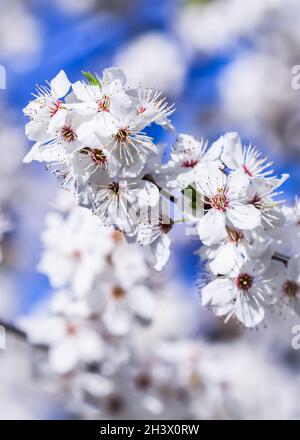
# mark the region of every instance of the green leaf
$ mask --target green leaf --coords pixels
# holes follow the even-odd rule
[[[82,73],[86,78],[87,79],[89,84],[94,86],[98,86],[101,87],[101,84],[98,78],[97,78],[90,72],[82,71]]]
[[[212,0],[184,0],[184,3],[188,5],[191,4],[202,5],[208,3],[212,2],[210,1]]]

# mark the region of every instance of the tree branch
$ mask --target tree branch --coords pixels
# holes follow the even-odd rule
[[[5,331],[12,334],[17,337],[25,341],[27,341],[27,336],[26,332],[18,328],[18,327],[11,323],[2,319],[0,319],[0,325],[5,328]]]
[[[5,320],[0,318],[0,325],[4,328],[7,333],[11,334],[29,345],[35,348],[41,350],[46,351],[48,350],[48,346],[43,344],[33,344],[29,341],[27,333],[23,330],[19,328],[14,324]]]

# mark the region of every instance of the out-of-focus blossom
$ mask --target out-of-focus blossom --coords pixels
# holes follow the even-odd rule
[[[278,147],[283,143],[289,145],[293,144],[295,140],[290,137],[292,122],[299,111],[299,98],[297,92],[291,87],[291,65],[277,54],[251,51],[243,54],[225,68],[219,79],[219,88],[221,96],[221,111],[225,120],[242,127],[247,134],[264,136],[274,147]]]
[[[72,288],[76,294],[81,295],[90,291],[93,286],[95,279],[104,267],[106,255],[112,250],[114,244],[112,231],[108,229],[102,229],[96,217],[92,216],[87,209],[73,209],[66,220],[59,214],[54,212],[49,214],[46,219],[46,228],[42,235],[42,240],[46,250],[38,266],[39,271],[47,274],[54,288],[60,288],[65,287],[71,283]]]
[[[31,15],[24,2],[17,0],[2,0],[0,7],[0,58],[6,60],[17,70],[26,70],[30,64],[28,61],[29,58],[34,59],[39,53],[41,46],[41,37],[39,25],[35,17]],[[18,32],[14,31],[18,28]]]
[[[239,38],[252,35],[258,30],[263,20],[271,16],[283,4],[282,0],[267,0],[263,1],[255,0],[246,0],[242,4],[237,0],[231,0],[224,2],[221,0],[215,0],[203,5],[189,5],[184,7],[180,10],[176,27],[182,39],[190,49],[206,53],[214,53],[235,45]],[[241,18],[241,14],[248,17],[245,23]]]
[[[6,204],[8,201],[13,202],[12,194],[18,189],[21,181],[21,177],[18,172],[25,149],[25,141],[21,130],[11,124],[4,121],[0,126],[0,206]]]
[[[270,264],[262,259],[258,261],[247,261],[236,265],[231,272],[224,276],[220,276],[206,285],[202,291],[202,304],[211,307],[217,316],[226,316],[227,320],[234,316],[247,327],[253,327],[260,323],[264,317],[264,305],[271,305],[275,300],[276,290],[280,289],[280,284],[277,279],[282,271],[282,263],[275,262],[269,267]]]
[[[174,39],[162,33],[153,33],[142,34],[122,49],[117,54],[115,60],[116,64],[122,68],[127,75],[129,84],[133,87],[136,84],[141,83],[142,87],[155,88],[170,96],[174,96],[179,95],[183,88],[185,75],[187,71],[187,59]]]

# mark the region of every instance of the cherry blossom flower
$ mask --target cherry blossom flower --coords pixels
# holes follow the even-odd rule
[[[281,288],[278,293],[280,302],[284,304],[291,312],[300,315],[300,256],[295,256],[290,259],[287,264],[286,268],[282,271]]]
[[[99,336],[98,332],[91,328],[87,328],[86,323],[79,320],[71,319],[60,316],[51,316],[39,317],[28,319],[24,318],[20,323],[22,328],[26,331],[32,344],[41,344],[49,346],[49,363],[51,368],[58,374],[65,374],[70,372],[82,363],[89,363],[98,361],[102,358],[104,350],[104,344]]]
[[[214,163],[216,167],[223,166],[219,160],[222,150],[222,138],[221,138],[215,142],[208,148],[208,142],[206,142],[202,139],[198,140],[187,134],[180,134],[177,139],[176,143],[173,148],[171,154],[171,159],[166,166],[167,169],[170,168],[170,177],[168,183],[170,187],[183,189],[194,183],[197,179],[198,174],[205,170],[208,165],[210,166]]]
[[[41,141],[43,142],[49,138],[52,131],[59,127],[63,127],[67,113],[67,109],[65,108],[61,99],[66,95],[69,90],[71,85],[64,71],[60,71],[56,77],[52,79],[49,85],[38,87],[35,95],[35,100],[31,101],[24,109],[24,114],[30,117],[30,121],[26,126],[26,135],[30,140]]]
[[[104,224],[109,225],[115,225],[122,230],[130,232],[137,223],[138,219],[139,209],[143,209],[145,206],[150,207],[156,205],[159,197],[159,192],[157,187],[150,182],[145,181],[135,182],[107,180],[98,185],[96,191],[91,188],[92,196],[92,203],[94,211]]]
[[[221,157],[222,161],[231,169],[239,172],[249,177],[250,179],[255,177],[268,178],[273,174],[273,170],[269,169],[273,162],[268,162],[268,157],[261,157],[261,153],[253,146],[243,147],[240,139],[237,133],[231,132],[224,135],[223,140],[224,146]]]
[[[137,232],[137,237],[136,239],[138,243],[144,246],[150,246],[155,258],[155,263],[154,268],[159,271],[164,267],[168,260],[170,256],[170,250],[171,240],[168,234],[172,229],[174,222],[169,218],[165,215],[161,215],[156,221],[147,223],[143,222],[138,225]]]
[[[234,316],[247,327],[253,327],[259,324],[263,319],[265,314],[264,307],[272,304],[275,300],[275,293],[278,288],[276,281],[280,275],[282,263],[277,262],[273,262],[269,268],[262,262],[253,260],[251,261],[246,261],[238,267],[235,267],[226,277],[219,277],[208,283],[202,290],[202,305],[211,307],[217,316],[225,316],[227,321]]]
[[[197,187],[202,195],[205,203],[208,207],[206,214],[200,220],[198,224],[198,230],[200,238],[204,244],[211,245],[227,237],[226,226],[237,228],[243,230],[252,230],[259,226],[261,222],[261,218],[259,210],[252,204],[247,203],[246,196],[246,183],[242,180],[239,175],[234,174],[227,176],[219,170],[212,167],[205,172],[199,175],[196,183]]]
[[[66,220],[59,214],[54,212],[49,214],[46,218],[46,228],[42,235],[42,240],[46,249],[38,266],[38,270],[45,274],[49,277],[51,284],[56,288],[61,288],[71,283],[72,289],[79,295],[87,293],[92,287],[96,277],[101,271],[105,263],[105,258],[112,248],[114,244],[112,231],[105,229],[101,232],[101,228],[100,224],[96,217],[91,215],[89,211],[83,208],[75,208]],[[102,240],[95,240],[96,237],[102,233],[106,238]]]
[[[155,314],[155,297],[148,287],[141,285],[132,285],[129,289],[118,280],[114,280],[113,278],[100,283],[98,288],[102,295],[96,295],[92,292],[89,304],[94,313],[99,311],[104,325],[112,335],[121,336],[127,335],[135,321],[146,325],[150,324]]]

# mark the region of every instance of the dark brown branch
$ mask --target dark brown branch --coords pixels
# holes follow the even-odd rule
[[[2,319],[0,319],[0,326],[2,326],[8,334],[10,334],[16,337],[29,345],[31,345],[35,348],[41,350],[48,350],[48,346],[43,344],[33,344],[29,341],[28,336],[26,332],[19,328],[14,324],[9,322]]]
[[[17,337],[23,340],[27,341],[27,336],[26,332],[23,331],[13,324],[6,321],[2,319],[0,319],[0,325],[5,328],[5,331],[12,334]]]
[[[278,261],[282,263],[286,266],[287,265],[290,258],[287,256],[276,252],[272,257],[272,259]]]

